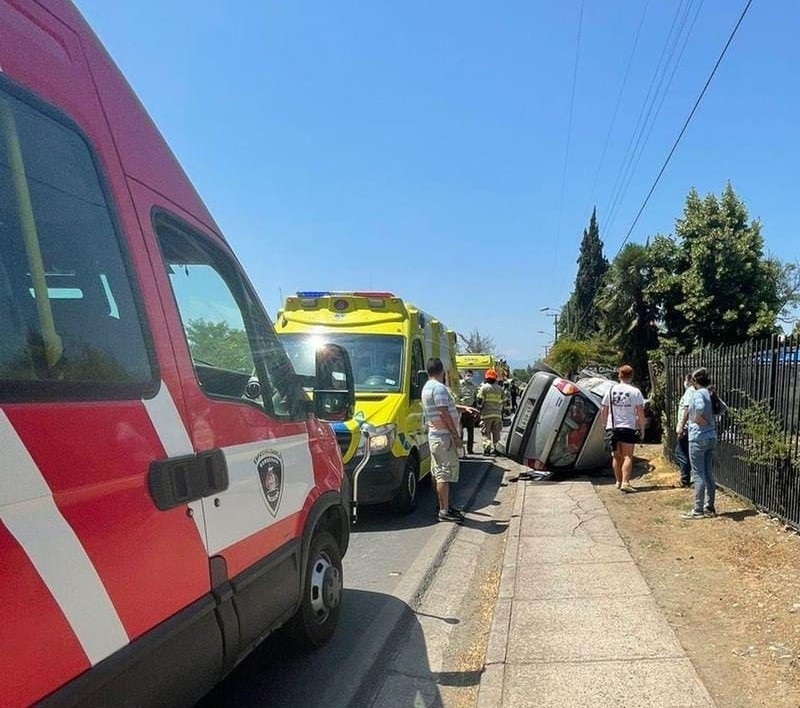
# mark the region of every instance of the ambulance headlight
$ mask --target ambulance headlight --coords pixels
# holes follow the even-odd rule
[[[396,427],[393,423],[376,427],[369,438],[370,454],[381,454],[389,451],[393,445],[396,435]]]

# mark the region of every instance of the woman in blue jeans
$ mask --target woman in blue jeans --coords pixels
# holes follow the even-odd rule
[[[687,519],[694,519],[715,516],[715,482],[713,470],[717,439],[716,424],[711,395],[708,389],[710,378],[705,367],[692,372],[692,385],[695,390],[688,407],[676,431],[679,436],[683,434],[684,428],[688,429],[688,446],[692,472],[695,478],[695,497],[694,508],[681,516]]]

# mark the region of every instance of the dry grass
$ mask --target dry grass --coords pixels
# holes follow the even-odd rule
[[[663,459],[659,446],[637,447],[637,477],[632,483],[642,491],[624,496],[611,485],[599,486],[599,491],[613,519],[663,609],[712,695],[721,708],[750,708],[758,705],[773,708],[798,708],[800,704],[800,538],[781,523],[757,512],[736,496],[717,493],[718,518],[689,521],[682,520],[679,513],[692,507],[693,491],[675,487],[678,475],[674,467]]]

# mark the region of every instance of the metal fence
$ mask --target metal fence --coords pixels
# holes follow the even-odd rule
[[[718,484],[753,502],[756,506],[800,529],[800,470],[795,462],[800,456],[800,338],[773,338],[764,340],[754,340],[737,345],[715,349],[707,349],[690,355],[670,356],[665,359],[666,386],[665,393],[665,443],[668,453],[673,456],[676,443],[675,429],[678,403],[683,391],[684,375],[701,366],[706,367],[719,395],[732,411],[720,418],[718,429],[719,438],[715,473]],[[755,402],[766,402],[780,427],[779,433],[789,452],[787,458],[774,460],[769,464],[749,464],[744,461],[745,446],[754,444],[736,422],[736,410],[750,407]]]

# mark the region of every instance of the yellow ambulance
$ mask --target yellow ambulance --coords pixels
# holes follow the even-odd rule
[[[494,369],[499,376],[501,374],[497,366],[498,362],[493,355],[480,353],[481,354],[457,354],[456,361],[458,371],[461,376],[468,370],[473,372],[473,382],[479,387],[484,381],[484,374],[489,369]]]
[[[334,342],[347,349],[352,363],[356,397],[356,414],[350,421],[332,423],[347,472],[351,472],[364,451],[360,425],[365,422],[371,426],[369,463],[359,477],[357,502],[361,505],[390,502],[398,513],[410,513],[416,505],[419,480],[430,472],[430,458],[426,431],[422,417],[421,388],[426,377],[419,374],[429,357],[440,357],[445,365],[448,385],[457,387],[458,375],[455,358],[457,336],[437,319],[389,292],[338,292],[317,291],[299,293],[286,299],[282,310],[277,313],[275,328],[297,372],[302,375],[313,375],[316,350],[323,344]]]

